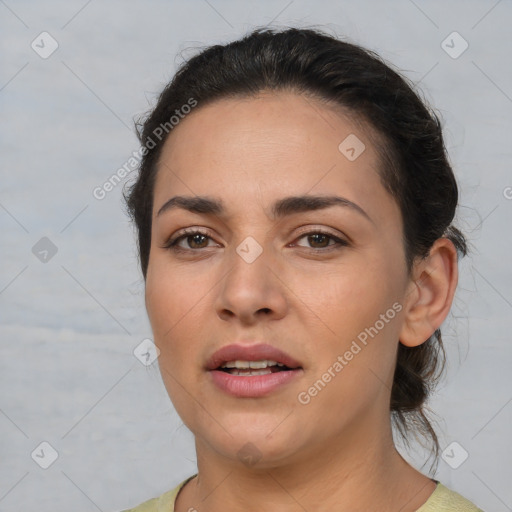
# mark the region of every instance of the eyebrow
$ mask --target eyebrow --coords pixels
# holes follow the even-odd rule
[[[300,196],[290,196],[277,200],[272,206],[271,212],[274,218],[280,218],[298,213],[323,209],[334,206],[338,206],[347,207],[363,216],[372,223],[375,224],[369,215],[357,204],[345,198],[338,196],[325,196],[304,195]],[[202,214],[209,214],[221,216],[226,212],[222,201],[204,196],[175,196],[164,203],[157,213],[157,217],[167,211],[177,208],[181,208],[193,213]]]

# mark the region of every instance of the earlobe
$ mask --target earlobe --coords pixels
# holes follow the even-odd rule
[[[403,326],[399,337],[401,344],[410,347],[418,346],[428,340],[441,325],[450,311],[458,280],[457,252],[453,243],[448,238],[439,238],[432,247],[428,257],[418,262],[413,271],[414,279],[410,282],[404,302],[406,303]]]

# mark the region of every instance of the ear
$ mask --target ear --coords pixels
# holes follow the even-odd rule
[[[399,338],[400,342],[405,346],[412,347],[420,345],[426,341],[441,325],[450,311],[458,280],[458,273],[457,252],[453,242],[446,238],[439,238],[432,247],[428,256],[415,264],[412,272],[413,278],[409,283],[404,301],[405,305],[404,320]]]

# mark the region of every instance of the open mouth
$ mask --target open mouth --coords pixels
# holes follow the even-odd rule
[[[209,372],[209,382],[225,393],[238,398],[263,398],[281,389],[285,389],[303,376],[304,370],[300,361],[273,345],[260,343],[248,345],[248,339],[238,343],[227,345],[219,349],[208,358],[205,364],[205,370]]]
[[[299,368],[291,368],[281,363],[271,360],[249,361],[234,360],[232,361],[228,361],[219,366],[217,370],[236,376],[255,376],[266,375],[286,371],[290,371]]]

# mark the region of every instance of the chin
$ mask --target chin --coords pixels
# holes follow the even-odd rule
[[[255,470],[260,469],[267,469],[291,463],[303,445],[307,444],[305,439],[299,439],[299,433],[286,428],[273,418],[265,420],[261,419],[255,420],[253,415],[240,421],[226,421],[225,417],[222,422],[227,431],[217,426],[214,430],[201,428],[195,432],[196,442],[206,443],[210,449],[231,461],[239,461],[242,465]],[[304,436],[304,432],[301,428],[301,436]]]

